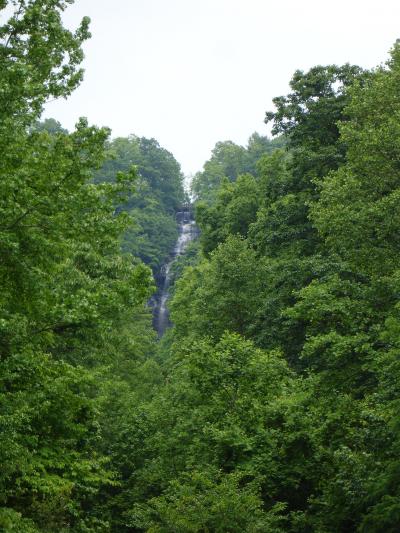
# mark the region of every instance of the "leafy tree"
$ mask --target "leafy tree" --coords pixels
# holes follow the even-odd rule
[[[397,296],[399,247],[395,229],[399,194],[399,175],[395,160],[399,137],[398,126],[394,117],[398,115],[398,82],[400,70],[400,49],[396,43],[387,66],[377,69],[365,84],[357,83],[351,89],[351,101],[346,110],[349,120],[340,126],[342,137],[348,148],[346,165],[330,175],[321,185],[320,201],[312,206],[312,217],[330,252],[338,255],[352,275],[335,279],[337,290],[335,300],[329,307],[338,309],[347,319],[331,322],[331,327],[309,333],[305,352],[313,352],[313,346],[319,346],[319,357],[334,361],[341,360],[342,374],[351,375],[352,394],[365,396],[373,418],[382,422],[380,433],[365,446],[364,453],[375,460],[374,467],[357,457],[356,468],[361,464],[365,468],[358,475],[364,488],[364,497],[353,498],[354,503],[348,512],[356,515],[359,531],[394,531],[398,525],[397,486],[398,470],[394,465],[399,441],[394,382],[399,371],[393,357],[398,340],[397,316],[398,310]],[[304,289],[303,297],[307,307],[311,304],[309,292],[320,293],[326,289],[318,284]],[[352,472],[337,466],[344,483],[349,484]],[[376,462],[380,463],[379,474],[376,469]],[[330,282],[329,292],[333,295]]]
[[[283,145],[282,137],[271,140],[256,133],[254,133],[249,139],[247,148],[235,144],[231,141],[219,142],[214,147],[211,158],[204,165],[203,171],[196,174],[192,182],[192,193],[196,199],[200,199],[208,204],[213,203],[214,197],[226,177],[231,183],[236,180],[239,175],[249,173],[256,175],[256,163],[263,153],[269,153]]]
[[[127,138],[117,138],[109,143],[108,156],[102,167],[96,174],[95,181],[99,183],[106,182],[114,182],[118,172],[128,172],[132,166],[136,167],[139,176],[136,181],[136,185],[124,207],[131,215],[135,222],[126,232],[123,241],[123,250],[141,258],[144,262],[152,268],[153,273],[158,281],[161,276],[161,267],[165,264],[177,238],[176,212],[180,209],[185,199],[185,195],[183,187],[183,177],[179,165],[170,152],[162,148],[155,139],[140,138],[132,135]]]
[[[61,123],[53,118],[47,118],[42,121],[38,121],[34,126],[35,131],[46,131],[51,134],[63,133],[65,134],[69,133],[67,132],[69,131],[62,127]]]
[[[0,83],[3,104],[1,108],[0,145],[4,155],[0,164],[0,284],[0,327],[1,425],[0,524],[5,530],[32,531],[99,531],[108,528],[107,521],[96,513],[96,497],[101,487],[114,484],[114,475],[98,445],[100,439],[95,371],[108,361],[116,338],[132,319],[132,310],[143,304],[152,291],[149,270],[130,257],[120,255],[120,235],[130,223],[125,213],[115,214],[114,203],[130,190],[133,175],[120,176],[115,184],[94,185],[92,171],[103,163],[108,130],[91,127],[82,118],[70,136],[58,128],[36,127],[43,105],[49,97],[67,97],[80,81],[81,43],[88,35],[86,18],[74,34],[62,28],[61,15],[67,3],[62,1],[32,0],[19,3],[11,19],[1,27],[0,61],[3,74]]]
[[[276,112],[266,112],[266,123],[273,121],[272,134],[283,134],[288,141],[289,147],[293,149],[293,168],[299,183],[317,176],[322,177],[330,170],[338,167],[344,162],[345,145],[341,143],[337,121],[347,119],[343,112],[348,100],[347,88],[352,85],[355,79],[362,79],[366,74],[357,66],[346,64],[342,66],[333,65],[312,67],[307,73],[296,70],[289,85],[293,91],[286,96],[275,97],[273,101],[276,107]]]
[[[127,515],[128,526],[167,531],[176,526],[178,530],[201,531],[205,528],[221,531],[232,530],[262,531],[270,527],[272,531],[286,531],[288,510],[295,511],[306,501],[309,490],[305,479],[313,480],[309,469],[312,462],[312,433],[310,429],[311,417],[304,417],[306,406],[304,390],[294,392],[296,380],[278,353],[269,353],[256,349],[253,344],[237,335],[225,333],[217,343],[207,337],[187,338],[173,345],[166,369],[167,377],[165,384],[142,411],[139,423],[144,438],[141,447],[142,462],[137,463],[136,485],[142,489],[135,499],[145,498],[143,502],[135,504]]]
[[[136,518],[163,530],[171,520],[180,521],[182,498],[204,500],[212,510],[213,485],[199,484],[196,489],[177,471],[212,476],[212,468],[219,468],[227,475],[245,472],[258,486],[265,510],[272,509],[271,504],[283,503],[277,524],[288,531],[382,531],[395,531],[398,523],[398,469],[395,462],[398,451],[397,380],[398,322],[398,245],[395,233],[397,208],[396,155],[398,134],[397,117],[399,52],[396,45],[388,66],[367,74],[354,67],[317,67],[306,74],[296,72],[290,96],[276,100],[278,110],[273,116],[277,133],[286,133],[289,150],[263,156],[258,164],[258,178],[235,197],[237,183],[221,180],[211,201],[206,194],[197,214],[203,230],[202,247],[210,255],[182,276],[171,304],[175,326],[168,339],[172,356],[169,383],[157,402],[168,403],[168,388],[176,387],[172,420],[163,431],[174,437],[166,448],[180,454],[173,465],[162,459],[151,472],[161,481],[161,471],[170,482],[158,481],[160,494],[148,494],[146,503],[135,508]],[[231,406],[244,405],[250,422],[246,428],[220,403],[222,394],[250,374],[243,370],[231,373],[230,361],[217,354],[227,339],[226,329],[252,339],[259,346],[282,351],[294,371],[284,401],[276,391],[266,404],[257,400],[257,387],[253,382],[247,405],[245,388],[235,389]],[[258,424],[251,420],[254,405],[262,405],[262,420],[272,424],[275,441],[253,439]],[[194,523],[212,514],[193,506]],[[193,528],[189,512],[181,527]],[[274,460],[274,445],[278,446],[280,459]],[[240,352],[235,352],[234,362],[240,361]],[[217,368],[223,373],[213,380]],[[270,407],[276,416],[269,418]]]
[[[220,337],[226,329],[242,334],[247,333],[261,304],[264,292],[263,269],[258,265],[255,252],[249,248],[243,239],[231,236],[212,253],[210,261],[204,261],[198,266],[188,270],[178,282],[174,298],[170,305],[172,320],[175,326],[176,335],[183,336],[206,331],[216,339]]]
[[[196,220],[201,231],[201,241],[203,251],[207,254],[216,248],[219,243],[223,242],[228,235],[239,235],[246,237],[251,223],[255,221],[259,204],[259,187],[254,177],[248,174],[239,176],[235,182],[223,181],[220,188],[217,193],[214,203],[209,207],[206,203],[200,201],[196,203]]]
[[[211,156],[210,160],[205,163],[203,172],[195,174],[192,184],[192,191],[196,197],[208,198],[212,192],[218,188],[225,176],[231,181],[236,180],[237,175],[242,172],[245,156],[245,149],[230,141],[216,143]]]

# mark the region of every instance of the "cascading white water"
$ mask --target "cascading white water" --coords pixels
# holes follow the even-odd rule
[[[171,268],[172,264],[177,257],[183,254],[187,246],[194,238],[196,234],[195,226],[195,222],[191,220],[191,216],[189,211],[178,213],[179,229],[179,235],[177,240],[169,262],[165,266],[164,271],[165,275],[164,280],[155,315],[155,327],[159,336],[162,336],[165,330],[170,324],[167,303],[169,296],[169,291],[171,280]]]

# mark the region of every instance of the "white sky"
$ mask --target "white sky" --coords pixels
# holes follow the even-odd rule
[[[66,11],[65,20],[68,27],[75,27],[84,15],[91,17],[92,39],[85,44],[85,81],[69,99],[49,103],[45,115],[54,117],[70,130],[80,116],[86,116],[91,123],[112,127],[113,136],[126,136],[133,132],[139,136],[154,137],[177,158],[186,174],[200,170],[216,142],[229,139],[244,145],[252,132],[269,133],[263,122],[265,111],[270,110],[272,97],[288,93],[288,83],[295,69],[307,69],[318,64],[351,62],[364,67],[373,67],[386,60],[388,51],[400,33],[400,0],[211,0],[78,0]]]

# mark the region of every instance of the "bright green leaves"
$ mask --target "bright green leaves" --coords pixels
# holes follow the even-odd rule
[[[346,100],[345,92],[347,87],[353,82],[355,78],[360,77],[362,70],[358,67],[347,64],[340,67],[334,65],[313,67],[306,73],[297,70],[293,75],[290,85],[293,92],[286,96],[277,97],[272,99],[278,111],[266,113],[266,122],[274,120],[273,131],[274,135],[282,133],[289,137],[291,147],[302,146],[306,143],[314,147],[333,144],[337,141],[339,134],[336,122],[342,118],[342,113]]]
[[[219,143],[193,185],[204,256],[193,248],[176,269],[189,265],[176,285],[171,307],[174,326],[164,338],[156,360],[150,312],[142,307],[153,291],[150,270],[131,255],[133,251],[158,273],[176,236],[175,213],[186,200],[179,164],[153,139],[132,137],[107,142],[109,130],[91,127],[82,119],[70,135],[54,121],[36,123],[46,99],[68,95],[81,79],[82,42],[89,36],[87,18],[74,34],[62,28],[61,16],[67,0],[22,0],[13,18],[0,29],[1,103],[0,160],[0,428],[0,527],[8,531],[181,531],[362,532],[397,531],[399,522],[399,405],[400,381],[399,246],[400,52],[397,44],[387,66],[368,74],[351,65],[320,67],[294,74],[289,95],[275,99],[274,132],[286,134],[288,150],[272,151],[283,144],[254,134],[245,149],[230,142]]]
[[[146,507],[138,505],[129,514],[129,525],[138,526],[150,532],[168,532],[172,530],[180,533],[210,531],[220,532],[231,531],[264,532],[279,533],[285,531],[283,525],[285,521],[281,514],[284,510],[284,505],[278,504],[267,513],[262,510],[262,502],[259,496],[257,484],[244,484],[240,476],[232,474],[226,476],[217,471],[207,471],[203,470],[184,475],[178,481],[172,481],[169,487],[161,497],[150,499]]]
[[[103,164],[109,130],[90,127],[82,118],[71,135],[52,122],[38,128],[37,121],[44,103],[50,97],[67,96],[80,82],[81,43],[88,37],[86,18],[75,34],[63,29],[60,14],[68,3],[56,0],[21,1],[14,16],[1,30],[0,64],[2,73],[0,84],[1,116],[0,145],[3,156],[0,165],[0,419],[1,430],[0,457],[1,527],[8,531],[104,531],[109,527],[103,516],[97,517],[96,499],[100,490],[116,484],[101,444],[98,388],[114,375],[103,366],[112,362],[118,345],[120,364],[139,356],[141,349],[150,351],[151,339],[135,347],[131,335],[141,336],[145,327],[133,326],[152,291],[151,271],[129,255],[120,255],[121,234],[130,226],[129,215],[115,212],[115,205],[131,194],[135,171],[118,175],[112,183],[94,184],[92,173]],[[145,325],[150,329],[148,316]]]
[[[61,0],[54,1],[28,0],[14,4],[14,15],[0,29],[0,37],[3,43],[0,47],[0,63],[2,74],[0,89],[1,114],[3,126],[7,124],[10,117],[22,124],[28,124],[33,119],[38,117],[45,101],[50,97],[66,97],[78,86],[82,79],[82,71],[79,66],[83,58],[81,45],[90,35],[88,30],[89,18],[84,18],[79,28],[74,33],[64,28],[61,19],[61,13],[68,3]]]
[[[26,517],[30,517],[41,528],[62,528],[69,515],[72,520],[72,507],[76,507],[77,517],[81,498],[90,499],[99,487],[112,481],[106,468],[104,459],[98,456],[93,448],[99,436],[95,421],[95,403],[90,397],[94,381],[83,368],[74,368],[64,363],[54,362],[44,354],[24,352],[9,357],[1,366],[1,387],[2,391],[0,420],[2,437],[0,451],[2,467],[0,482],[3,506],[12,506]]]
[[[214,202],[216,193],[226,178],[231,182],[235,181],[239,175],[249,173],[256,175],[257,160],[264,154],[271,152],[281,147],[284,144],[281,138],[271,140],[256,133],[249,138],[247,148],[235,144],[231,141],[218,142],[213,149],[211,158],[204,164],[204,168],[202,172],[198,172],[193,179],[191,188],[193,194],[196,199],[204,201],[209,204]]]
[[[189,272],[178,282],[175,297],[171,303],[172,319],[179,333],[188,332],[205,332],[217,338],[226,330],[234,331],[243,334],[250,328],[262,300],[263,286],[263,273],[261,269],[255,267],[257,261],[255,252],[249,248],[244,240],[238,237],[229,237],[226,242],[220,245],[212,255],[209,263],[204,263]]]
[[[399,141],[399,48],[396,44],[388,66],[367,74],[352,65],[315,67],[307,73],[295,72],[289,95],[275,99],[277,110],[266,117],[274,122],[275,133],[285,133],[289,150],[263,156],[257,165],[258,178],[230,176],[224,155],[243,157],[233,145],[220,146],[194,183],[198,194],[197,219],[202,231],[201,242],[206,257],[183,274],[171,305],[174,327],[166,345],[172,351],[167,385],[152,407],[169,405],[167,421],[157,437],[168,442],[159,456],[165,457],[167,450],[182,450],[173,465],[166,459],[153,462],[154,471],[167,473],[160,483],[162,494],[153,496],[133,512],[155,531],[167,531],[171,520],[196,532],[195,521],[214,529],[220,525],[212,511],[222,479],[237,475],[257,487],[267,515],[277,504],[287,521],[273,523],[288,531],[377,531],[398,529],[399,371],[399,239],[398,145]],[[213,484],[204,483],[204,474],[214,475]],[[184,501],[191,511],[182,517]],[[185,478],[188,470],[196,483]],[[224,475],[215,478],[215,469]]]
[[[213,250],[230,235],[239,235],[246,237],[251,223],[255,221],[257,211],[259,204],[259,187],[254,177],[249,174],[239,176],[234,183],[224,180],[215,197],[213,204],[209,206],[204,202],[199,201],[196,205],[196,221],[200,228],[201,232],[201,242],[203,250],[207,255]]]
[[[293,394],[295,378],[278,352],[263,352],[238,335],[225,333],[217,344],[208,338],[186,339],[172,346],[167,368],[167,381],[143,411],[137,428],[147,436],[142,446],[145,459],[136,475],[140,485],[146,486],[145,502],[133,506],[127,515],[129,525],[145,527],[155,531],[168,531],[174,524],[179,530],[200,531],[207,526],[210,530],[225,531],[229,523],[234,530],[239,526],[250,531],[261,531],[268,526],[273,531],[283,531],[285,503],[279,503],[279,456],[283,454],[289,463],[297,460],[290,450],[296,444],[299,455],[300,439],[306,439],[304,430],[286,447],[286,425],[291,426],[294,419],[304,418],[301,396],[297,399]],[[287,495],[291,494],[303,473],[298,471],[287,483]],[[155,495],[148,494],[151,487]]]
[[[175,213],[180,210],[185,198],[183,186],[183,177],[179,165],[171,153],[160,146],[155,139],[140,138],[132,135],[127,138],[116,138],[108,145],[107,158],[100,170],[96,174],[95,181],[113,183],[117,172],[125,173],[134,166],[137,176],[135,183],[135,189],[123,204],[123,209],[132,216],[134,222],[125,232],[122,245],[123,250],[141,258],[152,270],[157,279],[160,275],[161,269],[169,257],[177,238],[177,227]]]
[[[399,252],[398,231],[397,233],[400,195],[399,190],[399,173],[396,162],[398,158],[400,133],[397,117],[400,112],[398,103],[399,89],[400,63],[398,46],[395,46],[390,70],[380,69],[371,76],[365,86],[357,85],[350,91],[352,97],[351,104],[345,109],[351,120],[341,126],[342,136],[348,147],[348,163],[339,171],[331,175],[322,186],[320,202],[313,207],[312,218],[322,235],[326,238],[327,244],[363,273],[377,275],[389,272],[396,267]]]
[[[107,131],[89,127],[82,120],[73,134],[58,133],[55,137],[45,132],[28,134],[20,145],[25,151],[18,167],[3,168],[1,211],[4,224],[0,229],[3,263],[0,268],[0,275],[5,288],[3,305],[13,313],[29,316],[30,326],[26,333],[31,341],[50,342],[49,334],[54,335],[103,323],[103,327],[110,325],[122,311],[143,301],[149,296],[150,277],[148,272],[141,266],[134,266],[130,258],[121,258],[119,248],[119,236],[129,223],[125,214],[114,215],[115,199],[130,189],[132,183],[121,181],[114,184],[95,185],[90,182],[93,167],[101,164]]]

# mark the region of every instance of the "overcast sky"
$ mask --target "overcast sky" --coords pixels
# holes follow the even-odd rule
[[[80,88],[66,101],[62,100],[48,104],[45,115],[54,117],[70,130],[79,116],[86,116],[92,124],[110,126],[114,137],[133,134],[155,138],[177,158],[186,174],[200,170],[216,142],[229,139],[244,145],[252,132],[269,133],[263,122],[265,111],[271,109],[272,97],[288,93],[288,81],[296,69],[307,69],[315,65],[350,62],[365,67],[372,67],[386,61],[388,51],[400,34],[400,0],[273,0],[78,0],[66,11],[65,20],[68,27],[74,28],[84,15],[91,17],[92,39],[85,44],[85,79]]]

